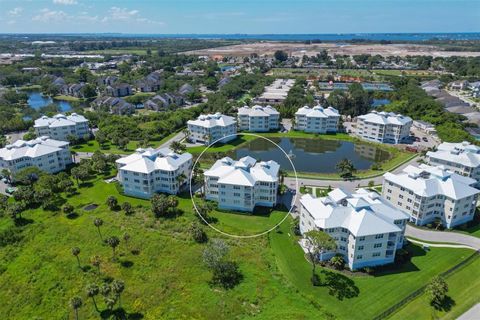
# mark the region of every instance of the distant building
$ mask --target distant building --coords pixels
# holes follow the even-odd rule
[[[35,132],[37,136],[48,136],[60,141],[68,141],[68,136],[73,136],[79,139],[83,139],[86,135],[90,135],[89,122],[84,116],[73,113],[70,115],[58,114],[52,117],[43,116],[35,121],[34,126]]]
[[[64,141],[54,140],[46,136],[42,136],[30,141],[19,140],[0,149],[0,169],[7,169],[14,176],[20,170],[31,167],[36,167],[48,173],[55,173],[66,169],[67,165],[71,164],[72,160],[69,148],[69,143]]]
[[[268,104],[278,104],[283,103],[288,95],[288,93],[295,83],[295,79],[276,79],[271,85],[267,86],[261,96],[255,99],[255,103]]]
[[[294,128],[295,130],[304,131],[310,133],[337,133],[340,116],[339,111],[332,107],[324,108],[321,106],[316,106],[312,108],[306,106],[299,108],[295,115],[295,121]]]
[[[197,143],[199,142],[208,145],[220,139],[223,139],[219,141],[225,143],[236,138],[235,134],[237,133],[237,121],[232,117],[220,114],[219,112],[214,114],[201,115],[195,120],[189,120],[187,123],[189,133],[188,138],[191,142]]]
[[[76,83],[78,84],[74,84],[64,85],[61,87],[60,92],[65,95],[71,96],[79,98],[83,98],[84,97],[82,89],[87,84],[83,83]]]
[[[403,247],[405,227],[408,220],[408,215],[395,208],[382,198],[378,193],[360,189],[355,193],[350,193],[342,189],[338,188],[330,192],[326,197],[316,198],[309,194],[303,195],[300,200],[301,205],[300,216],[300,231],[302,235],[311,230],[318,230],[327,233],[335,240],[337,247],[335,251],[326,252],[319,256],[319,260],[328,260],[337,254],[341,255],[348,264],[351,270],[388,264],[394,262],[396,250]],[[308,251],[308,243],[304,240],[300,240],[303,250]]]
[[[133,114],[135,111],[135,106],[127,102],[121,98],[113,97],[108,97],[102,96],[104,97],[99,97],[95,99],[92,103],[93,108],[97,110],[100,109],[112,113],[112,114],[125,115]]]
[[[159,149],[148,148],[146,149],[137,149],[135,153],[121,158],[116,161],[119,181],[122,185],[125,194],[143,198],[149,198],[159,192],[171,194],[177,194],[183,185],[188,183],[192,167],[192,155],[188,153],[178,154],[167,148]]]
[[[447,169],[460,175],[469,177],[475,179],[477,182],[476,186],[480,186],[480,147],[465,141],[460,143],[451,143],[445,142],[437,146],[437,150],[427,152],[426,159],[429,164],[437,166],[439,165],[443,166]]]
[[[413,122],[410,117],[400,115],[400,114],[373,111],[365,115],[358,116],[357,121],[356,134],[363,139],[375,142],[396,144],[404,142],[409,137],[410,131]]]
[[[118,77],[113,75],[109,75],[111,76],[101,77],[100,80],[99,78],[97,83],[100,85],[111,86],[112,86],[118,81]]]
[[[436,134],[436,130],[434,125],[430,123],[424,121],[418,120],[413,120],[413,126],[426,133],[431,134]]]
[[[220,209],[226,209],[252,212],[255,206],[275,207],[277,201],[278,179],[280,166],[274,161],[260,162],[248,156],[235,161],[228,157],[218,160],[209,170],[204,172],[205,182],[205,195],[206,199],[216,201]]]
[[[247,106],[242,107],[238,109],[238,126],[240,130],[255,132],[266,132],[274,130],[278,130],[279,126],[279,120],[280,114],[277,110],[270,106],[263,107],[263,106],[256,105],[251,108]]]
[[[190,84],[186,83],[179,88],[178,93],[183,96],[193,93],[195,91],[193,87]]]
[[[130,85],[125,83],[121,83],[119,84],[115,84],[107,86],[106,91],[107,94],[112,97],[121,97],[128,96],[132,94],[132,89]]]
[[[455,90],[466,90],[469,86],[469,82],[466,80],[458,80],[460,81],[455,81],[450,83],[449,85],[450,89]]]
[[[418,168],[410,165],[404,169],[402,173],[396,174],[388,172],[384,175],[384,181],[382,189],[383,196],[394,206],[410,215],[410,221],[416,225],[423,225],[431,223],[439,219],[445,227],[452,228],[456,226],[472,220],[474,216],[479,190],[472,186],[477,182],[474,179],[462,176],[447,170],[442,166],[431,166],[422,164]]]

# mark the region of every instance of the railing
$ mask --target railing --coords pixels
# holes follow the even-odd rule
[[[386,318],[394,313],[402,307],[417,297],[424,293],[425,289],[426,289],[427,285],[423,285],[422,287],[409,294],[409,295],[398,302],[380,314],[372,318],[375,320],[381,320]],[[466,259],[444,272],[438,275],[442,277],[447,277],[465,265],[469,263],[480,256],[480,249]]]

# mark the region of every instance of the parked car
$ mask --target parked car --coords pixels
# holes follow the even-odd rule
[[[428,142],[428,139],[425,137],[424,137],[421,139],[425,142]]]
[[[10,187],[6,189],[6,193],[11,195],[12,194],[18,189],[14,187]]]
[[[415,137],[415,140],[416,142],[420,142],[421,141],[419,137]]]

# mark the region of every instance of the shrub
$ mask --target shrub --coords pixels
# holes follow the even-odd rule
[[[198,223],[194,222],[191,226],[190,229],[190,233],[192,237],[193,240],[198,243],[204,243],[208,241],[208,237],[204,230],[203,229]]]
[[[244,278],[240,271],[237,263],[232,261],[222,261],[216,265],[213,269],[213,274],[211,282],[214,284],[219,285],[226,289],[230,289],[236,286]]]
[[[313,286],[319,286],[321,285],[321,281],[320,277],[316,274],[314,274],[311,278],[311,282]]]

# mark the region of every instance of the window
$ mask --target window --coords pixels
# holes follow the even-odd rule
[[[372,257],[378,257],[382,254],[380,252],[376,252],[372,254]]]
[[[375,239],[379,239],[383,238],[383,234],[377,234],[376,236],[375,234]]]
[[[375,245],[374,243],[374,248],[378,248],[382,247],[382,243],[376,243]]]
[[[364,246],[358,246],[358,249],[359,251],[364,249]]]

